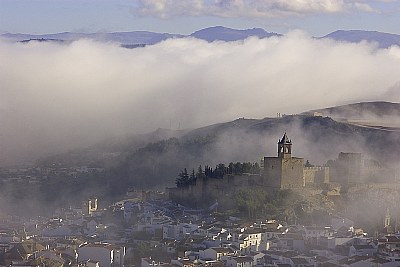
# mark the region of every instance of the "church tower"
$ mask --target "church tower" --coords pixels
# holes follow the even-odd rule
[[[281,140],[278,141],[278,158],[291,158],[292,141],[288,138],[286,132],[285,132]]]
[[[302,158],[292,157],[292,142],[285,133],[282,138],[278,142],[278,153],[277,157],[264,157],[263,163],[262,182],[265,186],[275,189],[283,189],[300,188],[304,186],[304,178],[303,174],[304,164],[304,159]]]
[[[384,222],[384,228],[388,228],[390,225],[390,219],[391,219],[389,208],[387,208],[386,213],[385,219]]]

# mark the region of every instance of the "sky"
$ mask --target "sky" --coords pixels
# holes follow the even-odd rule
[[[399,33],[399,1],[291,0],[250,1],[240,0],[195,0],[189,1],[157,0],[126,1],[81,0],[43,1],[0,0],[0,32],[47,33],[69,31],[83,32],[147,30],[159,32],[189,33],[205,27],[219,25],[236,28],[261,27],[269,31],[286,32],[285,36],[262,39],[252,38],[235,42],[208,42],[191,38],[171,39],[144,48],[126,49],[115,43],[105,43],[92,40],[78,40],[71,43],[43,42],[15,43],[0,38],[0,166],[13,164],[76,148],[88,146],[110,137],[150,132],[158,128],[187,129],[233,120],[240,117],[253,118],[273,117],[277,113],[292,114],[314,109],[362,101],[400,101],[400,46],[394,46],[383,49],[372,43],[345,43],[327,39],[316,39],[311,36],[326,34],[337,29],[364,29]]]
[[[296,29],[300,29],[314,36],[322,36],[338,29],[351,29],[374,30],[392,33],[400,34],[400,1],[395,0],[230,0],[0,0],[0,33],[26,33],[37,34],[63,32],[104,32],[146,30],[150,31],[188,34],[205,27],[220,25],[239,29],[261,27],[268,31],[283,33]]]

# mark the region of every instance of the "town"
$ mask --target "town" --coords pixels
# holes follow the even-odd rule
[[[210,178],[210,169],[200,177],[193,175],[191,182],[180,182],[176,188],[169,188],[164,192],[136,190],[128,190],[124,199],[107,206],[102,205],[102,199],[88,196],[80,207],[58,207],[51,216],[39,216],[28,219],[20,216],[2,213],[0,219],[0,266],[73,266],[106,267],[139,266],[143,267],[160,266],[192,267],[197,266],[255,267],[278,266],[400,266],[400,235],[398,231],[397,220],[388,206],[384,211],[384,217],[376,222],[378,230],[371,233],[362,228],[356,222],[333,209],[329,211],[324,207],[326,214],[324,221],[303,220],[294,214],[261,213],[248,209],[249,213],[245,216],[228,212],[232,207],[234,195],[242,188],[251,193],[259,190],[271,193],[298,192],[335,197],[343,193],[343,187],[348,190],[376,177],[385,175],[386,181],[396,187],[396,171],[382,168],[379,163],[363,158],[360,153],[342,153],[328,166],[314,166],[300,158],[292,157],[292,142],[285,133],[278,143],[278,157],[264,157],[259,168],[252,168],[259,174],[243,173],[234,176],[227,166],[224,175],[216,179]],[[87,167],[59,168],[55,167],[50,169],[26,168],[2,170],[3,184],[27,182],[32,185],[47,179],[48,175],[66,175],[72,178],[91,173],[102,173],[104,169]],[[325,189],[327,184],[331,184],[331,190],[315,190],[319,186]],[[193,201],[185,202],[189,197]]]

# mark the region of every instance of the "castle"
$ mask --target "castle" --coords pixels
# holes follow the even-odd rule
[[[305,186],[303,169],[304,167],[304,159],[300,158],[292,157],[291,153],[292,149],[292,142],[285,133],[282,138],[278,142],[278,157],[264,157],[262,161],[262,171],[261,175],[262,179],[262,185],[268,187],[276,189],[282,189],[299,188]]]
[[[186,187],[172,188],[167,188],[167,193],[170,199],[177,201],[184,199],[189,199],[195,203],[199,203],[209,200],[218,200],[226,196],[233,195],[242,189],[274,191],[285,189],[300,189],[310,185],[334,183],[346,186],[368,182],[382,182],[383,176],[386,183],[395,181],[395,175],[394,171],[383,167],[376,161],[363,158],[361,153],[347,153],[341,152],[336,160],[330,161],[330,164],[325,166],[314,166],[304,165],[304,158],[292,157],[292,142],[285,133],[281,139],[279,139],[277,146],[278,149],[276,157],[264,157],[261,161],[261,169],[259,174],[250,174],[234,175],[228,174],[224,175],[222,179],[211,179],[209,178],[197,179],[195,184],[191,184]]]

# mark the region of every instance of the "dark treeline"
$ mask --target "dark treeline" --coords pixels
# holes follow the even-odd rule
[[[190,174],[188,172],[186,168],[179,173],[176,179],[176,187],[185,187],[191,185],[195,185],[197,179],[206,179],[210,178],[215,179],[222,179],[226,175],[241,175],[245,173],[254,174],[260,174],[260,167],[258,163],[254,163],[246,162],[242,163],[238,162],[236,163],[230,162],[227,167],[225,164],[218,164],[214,169],[206,165],[203,170],[202,166],[199,166],[197,172],[193,169]]]

